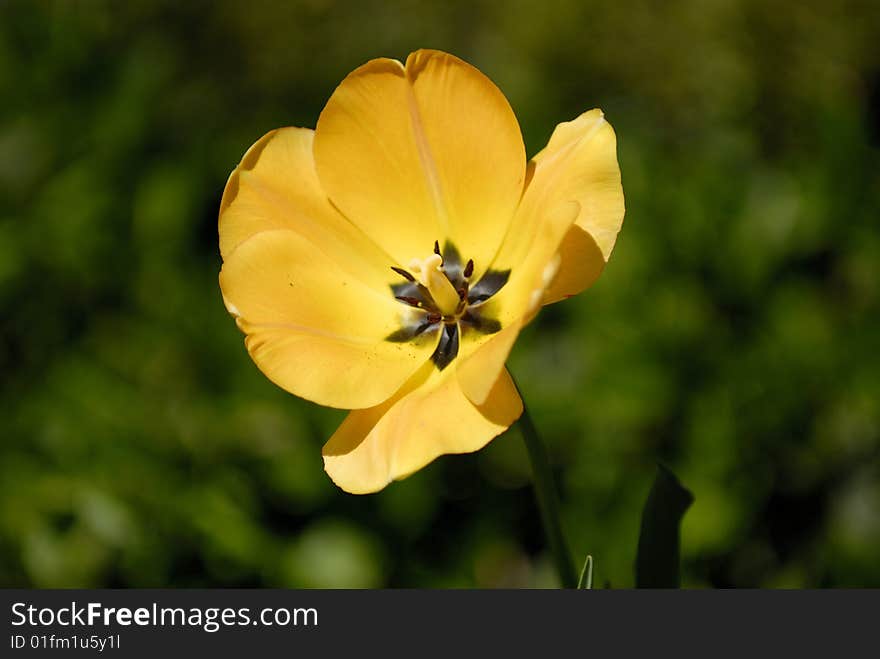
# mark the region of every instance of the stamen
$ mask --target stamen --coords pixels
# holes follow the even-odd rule
[[[407,271],[399,267],[391,266],[392,270],[407,280],[411,282],[415,282],[415,277]]]
[[[401,301],[411,306],[418,308],[422,308],[422,302],[418,299],[414,297],[408,296],[396,296],[396,299]]]
[[[442,254],[439,245],[439,241],[435,240],[434,247],[434,254],[440,256],[440,266],[442,269],[445,264],[445,259]]]
[[[506,285],[511,272],[490,270],[481,274],[479,281],[473,281],[475,266],[472,258],[462,265],[462,258],[453,244],[447,242],[441,252],[439,241],[435,241],[432,254],[424,259],[413,258],[407,269],[391,266],[391,270],[407,281],[391,285],[392,293],[398,301],[419,310],[419,314],[401,313],[402,328],[390,334],[385,340],[392,342],[410,341],[426,333],[434,336],[439,332],[439,342],[431,359],[441,371],[457,357],[461,332],[477,332],[481,334],[492,334],[501,330],[501,322],[490,316],[492,308],[484,308],[480,305]],[[545,287],[556,272],[549,267],[543,274]]]
[[[427,289],[427,295],[432,301],[438,311],[445,314],[452,314],[457,309],[460,299],[457,291],[442,268],[442,256],[433,253],[423,261],[418,259],[413,259],[409,266],[418,282]]]

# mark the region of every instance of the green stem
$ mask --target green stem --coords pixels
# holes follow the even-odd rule
[[[559,510],[559,502],[546,449],[538,434],[524,401],[523,402],[523,412],[517,423],[524,439],[532,467],[534,488],[545,531],[563,588],[576,588],[577,578],[571,556],[562,529]]]

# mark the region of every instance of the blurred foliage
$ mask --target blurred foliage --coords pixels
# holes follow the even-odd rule
[[[594,555],[597,585],[632,586],[640,514],[658,458],[668,464],[697,498],[682,528],[683,586],[880,586],[880,58],[880,3],[759,0],[496,2],[103,2],[0,3],[0,586],[546,586],[555,582],[531,491],[525,450],[515,429],[475,455],[448,457],[375,496],[353,497],[338,491],[323,474],[319,448],[343,416],[286,395],[255,369],[219,297],[216,213],[225,179],[248,146],[270,129],[285,125],[312,126],[338,80],[365,60],[429,46],[449,50],[478,66],[501,86],[520,118],[528,150],[536,153],[557,123],[601,106],[617,131],[628,215],[611,264],[592,291],[544,311],[518,344],[511,361],[558,472],[566,525],[576,556]]]

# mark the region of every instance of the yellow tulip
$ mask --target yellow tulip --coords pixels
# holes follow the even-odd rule
[[[349,74],[331,95],[314,129],[282,128],[268,133],[248,150],[228,180],[220,206],[221,289],[226,307],[246,335],[245,344],[255,363],[268,378],[288,392],[323,405],[352,410],[323,448],[325,470],[338,486],[351,493],[375,492],[425,466],[440,455],[476,451],[510,426],[522,413],[522,402],[504,365],[519,332],[543,305],[574,295],[593,283],[607,262],[623,220],[624,206],[614,131],[597,109],[557,126],[545,148],[527,163],[519,125],[506,97],[486,76],[462,60],[442,52],[420,49],[405,60],[374,59]]]

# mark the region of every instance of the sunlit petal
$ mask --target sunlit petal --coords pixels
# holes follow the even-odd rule
[[[436,345],[437,336],[427,333],[410,342],[390,342],[384,339],[400,328],[401,316],[409,311],[386,291],[377,291],[339,266],[315,245],[293,230],[275,230],[258,233],[237,247],[225,262],[220,275],[220,282],[227,308],[237,317],[241,328],[248,334],[247,345],[252,357],[263,372],[278,385],[299,396],[326,405],[353,409],[375,405],[393,394],[428,358]]]
[[[295,231],[323,249],[341,266],[376,288],[386,290],[390,259],[331,205],[317,178],[313,156],[314,131],[301,128],[283,128],[269,132],[249,149],[228,180],[221,203],[219,218],[220,255],[225,259],[243,242],[255,234],[263,231],[284,229]]]
[[[599,109],[594,109],[581,115],[573,121],[561,123],[556,127],[546,147],[534,157],[535,171],[525,203],[540,198],[578,201],[581,209],[575,224],[564,238],[560,250],[561,260],[557,277],[545,293],[544,303],[551,303],[578,293],[596,281],[611,253],[624,218],[624,200],[617,154],[615,133]]]
[[[520,222],[514,235],[509,235],[496,262],[496,267],[510,269],[511,275],[506,285],[485,304],[486,313],[499,320],[504,327],[519,322],[524,324],[530,321],[540,308],[544,293],[558,274],[561,260],[558,253],[564,237],[573,225],[580,212],[580,205],[575,201],[556,202],[546,205],[532,204],[518,216]]]
[[[537,168],[530,187],[546,186],[560,199],[577,200],[582,208],[576,223],[594,238],[607,262],[623,222],[624,212],[624,201],[619,167],[617,159],[616,136],[611,126],[605,119],[601,110],[594,109],[584,113],[574,120],[558,124],[545,148],[533,158]],[[536,189],[531,194],[541,193]]]
[[[500,373],[519,334],[522,325],[521,321],[515,321],[496,334],[471,336],[463,338],[461,354],[456,368],[460,386],[467,397],[476,404],[484,404]]]
[[[503,321],[507,324],[524,313],[528,319],[534,315],[541,303],[549,303],[575,294],[595,281],[604,266],[622,222],[624,210],[614,132],[599,110],[592,110],[572,121],[558,125],[547,146],[529,163],[529,179],[513,225],[492,267],[512,269],[511,280],[494,302]]]
[[[511,425],[522,413],[522,403],[507,371],[502,371],[482,405],[476,406],[464,395],[456,378],[448,372],[442,374],[427,368],[415,376],[394,398],[374,408],[352,411],[323,449],[325,469],[338,486],[351,493],[367,493],[380,490],[393,480],[402,478],[421,468],[443,454],[463,453],[478,450]]]
[[[373,60],[350,74],[335,91],[321,115],[316,129],[315,156],[319,177],[331,200],[400,264],[423,257],[435,240],[453,242],[461,254],[474,260],[478,274],[485,269],[503,239],[522,191],[525,171],[525,154],[518,123],[505,97],[490,80],[473,67],[446,53],[424,50],[411,54],[405,66],[392,59]]]

